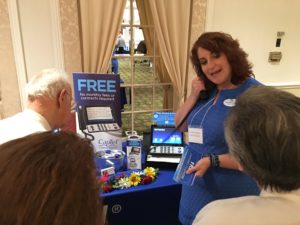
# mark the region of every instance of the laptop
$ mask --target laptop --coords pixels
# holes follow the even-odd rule
[[[172,164],[176,167],[179,162],[184,150],[183,132],[179,131],[180,130],[175,130],[175,127],[171,127],[163,126],[151,125],[150,141],[150,145],[146,161],[147,166],[148,165],[162,167],[168,164]]]

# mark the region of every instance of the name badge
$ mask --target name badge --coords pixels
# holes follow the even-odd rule
[[[225,99],[223,102],[224,105],[228,107],[234,107],[236,103],[236,99]]]
[[[189,143],[192,143],[203,144],[203,129],[201,128],[195,128],[189,127],[188,130],[188,137]]]

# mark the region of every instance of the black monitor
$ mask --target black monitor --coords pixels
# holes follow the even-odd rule
[[[151,145],[161,145],[178,146],[183,145],[183,134],[181,131],[177,130],[175,130],[175,127],[171,127],[161,126],[152,125],[151,128]]]

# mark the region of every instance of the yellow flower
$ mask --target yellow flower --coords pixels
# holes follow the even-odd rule
[[[129,182],[132,184],[130,185],[136,186],[140,183],[141,179],[139,175],[135,173],[131,173],[130,177],[129,178]]]
[[[144,170],[145,175],[148,176],[150,176],[153,180],[156,176],[156,170],[152,167],[146,167]]]

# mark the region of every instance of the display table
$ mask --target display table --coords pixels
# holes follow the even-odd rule
[[[120,190],[115,190],[109,193],[102,193],[103,202],[107,207],[107,220],[109,225],[175,225],[180,224],[178,221],[178,212],[181,189],[181,185],[173,181],[173,177],[174,171],[168,170],[160,170],[157,179],[153,182],[149,184]],[[130,174],[130,171],[126,172]]]

